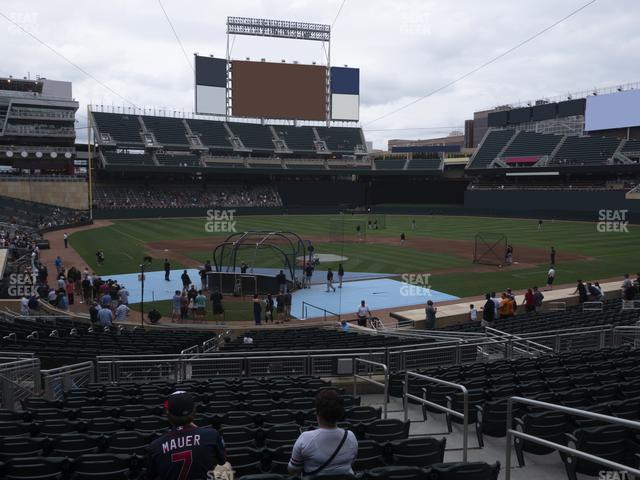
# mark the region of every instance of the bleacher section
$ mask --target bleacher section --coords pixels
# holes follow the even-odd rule
[[[104,332],[98,327],[95,332],[89,331],[89,325],[61,317],[52,322],[50,317],[40,320],[34,319],[14,319],[0,318],[0,344],[3,352],[32,352],[41,359],[42,368],[54,368],[59,366],[92,360],[98,355],[113,354],[161,354],[178,353],[183,349],[200,344],[216,335],[210,332],[146,331],[140,329],[128,331],[118,334],[116,327],[110,332]],[[57,336],[50,337],[51,331],[57,331]],[[74,327],[77,335],[69,334]]]
[[[136,115],[127,115],[96,112],[92,112],[98,130],[101,134],[108,133],[116,143],[126,145],[142,145],[143,143],[140,133],[142,129],[140,124]],[[102,141],[98,136],[98,142]]]
[[[229,122],[227,124],[233,133],[241,139],[245,147],[254,150],[269,152],[274,150],[273,136],[269,127],[253,123]]]
[[[316,151],[314,144],[315,136],[312,127],[302,126],[297,127],[281,125],[276,125],[274,128],[279,138],[287,144],[288,148],[295,152],[306,152],[311,153]]]
[[[100,134],[96,137],[99,145],[106,151],[120,147],[143,147],[170,150],[209,150],[209,155],[220,156],[234,151],[243,152],[243,156],[266,156],[279,155],[284,152],[286,156],[305,158],[318,156],[315,142],[318,138],[326,143],[328,151],[337,158],[347,155],[363,154],[365,150],[361,128],[345,127],[274,125],[265,125],[258,123],[232,122],[198,119],[187,119],[168,117],[127,115],[98,112],[92,112],[96,127]],[[106,163],[113,165],[126,165],[145,166],[153,164],[139,158],[123,157],[114,157]],[[283,140],[290,152],[276,149],[274,141],[274,130],[279,139]],[[147,132],[154,136],[155,144],[146,138],[144,143],[141,134],[144,130],[139,120],[143,121]],[[180,167],[180,163],[166,162],[158,160],[161,165]],[[190,133],[198,137],[202,146],[188,137]],[[241,142],[230,142],[232,136],[237,137]],[[206,163],[213,167],[221,167],[221,164]],[[312,168],[296,164],[293,168]],[[416,166],[417,169],[431,169],[432,167]],[[243,151],[242,146],[248,150]]]
[[[439,170],[441,163],[441,159],[437,158],[431,158],[427,159],[411,159],[407,165],[407,170]]]
[[[420,344],[433,342],[433,339],[401,339],[395,336],[374,336],[352,332],[348,333],[328,330],[314,329],[290,329],[279,331],[255,331],[251,334],[254,341],[253,345],[244,345],[241,337],[224,346],[224,351],[271,350],[310,350],[333,349],[358,349]]]
[[[35,229],[71,225],[88,221],[89,217],[88,212],[84,211],[61,207],[3,196],[0,196],[0,221],[9,224],[15,224],[17,228],[21,228],[26,227]]]
[[[498,155],[507,144],[516,131],[512,129],[507,129],[503,130],[492,130],[486,135],[480,147],[474,154],[468,167],[470,169],[486,168]]]
[[[165,166],[182,166],[195,167],[200,165],[199,158],[195,155],[184,154],[178,155],[161,154],[157,154],[156,158],[159,164]]]
[[[228,139],[229,135],[225,127],[223,122],[203,120],[189,119],[187,121],[193,134],[199,136],[201,143],[205,146],[214,149],[226,149],[231,150],[232,146]]]
[[[326,143],[327,146],[330,151],[336,153],[353,153],[356,148],[359,147],[363,148],[362,133],[361,129],[357,128],[333,127],[315,127],[318,134]]]
[[[566,138],[564,142],[554,157],[551,163],[555,165],[566,165],[570,166],[583,165],[605,165],[615,152],[620,143],[619,139],[607,137],[597,137],[571,136]]]
[[[472,158],[469,169],[476,169],[487,168],[497,156],[510,167],[519,165],[524,166],[533,166],[541,157],[548,156],[549,160],[545,165],[560,166],[581,166],[585,165],[598,166],[607,165],[620,145],[622,140],[609,137],[579,136],[565,136],[507,129],[489,130],[481,145]],[[640,147],[640,141],[631,140],[626,142],[622,149],[622,154],[626,151],[638,151]]]
[[[143,116],[142,119],[147,129],[153,132],[157,142],[164,146],[181,146],[188,147],[189,143],[186,136],[187,133],[184,126],[182,119],[169,117]]]
[[[406,163],[406,159],[377,159],[374,161],[376,170],[402,170]]]
[[[110,165],[131,166],[151,166],[155,164],[151,155],[147,153],[141,154],[119,153],[109,151],[105,151],[104,154],[106,162]]]
[[[606,301],[602,312],[598,311],[582,311],[582,305],[572,306],[561,312],[537,312],[523,313],[511,318],[503,318],[494,321],[491,327],[511,334],[519,334],[552,331],[558,329],[567,329],[609,324],[616,325],[632,325],[638,321],[638,312],[630,310],[621,311],[622,300],[618,299]],[[446,326],[443,330],[481,332],[485,329],[478,324],[473,323]]]
[[[551,154],[562,138],[560,135],[546,134],[541,134],[533,132],[521,131],[518,135],[501,156],[506,157],[513,157],[542,156]]]

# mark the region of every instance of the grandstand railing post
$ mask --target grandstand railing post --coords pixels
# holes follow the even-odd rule
[[[462,362],[461,344],[459,343],[458,343],[455,348],[455,363],[456,365],[460,365]]]
[[[357,359],[355,356],[352,360],[352,364],[353,382],[353,396],[356,397],[357,395]]]
[[[468,391],[466,387],[462,386],[463,400],[463,453],[463,462],[467,462],[468,446],[468,419],[469,421],[468,412]]]
[[[600,332],[599,339],[599,349],[603,349],[605,347],[606,339],[606,332],[607,331],[603,330]]]
[[[403,399],[404,419],[405,423],[408,419],[408,397],[407,399],[408,391],[408,384],[409,376],[408,371],[405,371],[405,377],[403,387]]]
[[[13,410],[15,407],[14,388],[13,390],[12,386],[9,381],[3,379],[1,380],[2,403],[2,407],[9,410]]]
[[[36,359],[33,369],[32,374],[34,381],[34,394],[39,395],[42,391],[41,371],[40,364],[40,360]]]
[[[506,445],[505,462],[505,480],[510,480],[511,466],[512,445],[511,447],[512,440],[511,429],[512,425],[513,403],[510,397],[507,404],[506,425],[506,434],[505,441]]]
[[[554,348],[554,352],[557,353],[555,354],[560,353],[560,349],[561,339],[559,332],[555,334]]]

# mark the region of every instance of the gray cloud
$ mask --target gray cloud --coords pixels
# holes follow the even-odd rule
[[[368,122],[452,80],[512,46],[583,4],[585,0],[460,0],[453,2],[426,0],[381,1],[348,0],[333,30],[332,64],[356,66],[361,69],[361,119],[366,129],[376,130],[442,126],[462,126],[475,110],[493,106],[638,80],[637,65],[640,37],[636,27],[639,3],[635,0],[600,1],[531,43],[454,86],[392,116],[367,126]],[[4,0],[0,10],[136,104],[191,111],[193,107],[193,74],[170,30],[156,0],[70,1]],[[166,0],[162,1],[189,55],[195,52],[225,56],[224,22],[227,15],[251,16],[331,23],[342,1],[278,0],[220,0],[213,2],[190,0]],[[28,74],[74,81],[74,94],[81,103],[80,123],[87,103],[123,105],[123,101],[94,82],[0,18],[0,54],[3,61],[0,75],[24,76]],[[324,55],[317,43],[237,37],[232,53],[235,58],[297,59],[301,62],[320,61]],[[384,147],[388,138],[423,138],[449,133],[445,130],[365,131],[377,147]]]

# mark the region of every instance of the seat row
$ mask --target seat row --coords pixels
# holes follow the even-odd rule
[[[160,416],[148,416],[135,418],[99,418],[86,421],[56,420],[29,423],[17,422],[0,422],[0,437],[20,436],[31,437],[50,437],[67,434],[84,433],[92,435],[108,435],[121,431],[136,431],[144,434],[163,433],[169,430],[170,426],[165,418]],[[307,414],[304,426],[294,422],[271,425],[267,423],[261,427],[245,423],[241,416],[246,412],[237,412],[237,417],[241,419],[238,423],[226,424],[220,422],[221,418],[202,415],[196,416],[195,423],[200,426],[211,426],[220,430],[223,434],[226,445],[253,446],[293,444],[300,434],[302,429],[312,429],[315,417],[312,413]],[[410,422],[405,422],[395,419],[387,419],[361,423],[341,422],[340,426],[352,430],[358,438],[386,441],[408,437]]]
[[[129,419],[133,421],[140,418],[157,417],[164,420],[164,406],[128,405],[121,407],[88,407],[70,410],[54,409],[42,409],[30,411],[22,411],[0,410],[0,425],[5,422],[21,422],[25,423],[68,420],[72,421],[85,422],[97,419]],[[260,427],[264,425],[272,425],[292,423],[303,425],[310,421],[315,421],[315,411],[312,405],[305,409],[268,409],[260,410],[230,408],[225,404],[198,405],[197,418],[209,424],[239,426],[249,426]],[[345,421],[364,423],[381,419],[381,409],[370,406],[356,406],[346,409]]]
[[[60,479],[91,480],[98,478],[113,480],[132,480],[145,478],[143,459],[137,455],[107,454],[86,454],[74,459],[63,457],[40,457],[14,458],[5,463],[0,463],[0,474],[4,478],[11,480],[56,480]],[[483,462],[460,463],[437,463],[426,467],[408,466],[385,466],[363,471],[356,475],[325,476],[319,475],[309,479],[355,480],[355,479],[392,480],[496,480],[500,470],[500,464],[489,465]],[[288,475],[273,473],[248,475],[237,474],[242,480],[292,480]]]

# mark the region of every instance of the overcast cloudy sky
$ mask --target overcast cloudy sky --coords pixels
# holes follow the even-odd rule
[[[447,134],[453,127],[460,128],[476,109],[609,85],[640,81],[640,29],[636,26],[640,15],[640,0],[600,0],[530,43],[453,86],[398,113],[372,123],[377,118],[445,84],[513,46],[585,4],[588,0],[347,0],[333,28],[331,50],[332,64],[361,68],[361,120],[367,137],[380,149],[389,138],[428,138]],[[136,105],[193,111],[193,73],[174,37],[157,0],[1,0],[0,11]],[[225,56],[225,20],[228,15],[332,23],[343,0],[162,0],[191,62],[193,52]],[[106,89],[0,17],[0,76],[41,76],[74,82],[74,95],[81,104],[78,126],[86,125],[86,103],[123,105],[123,100]],[[274,60],[323,61],[320,43],[236,37],[231,57]]]

